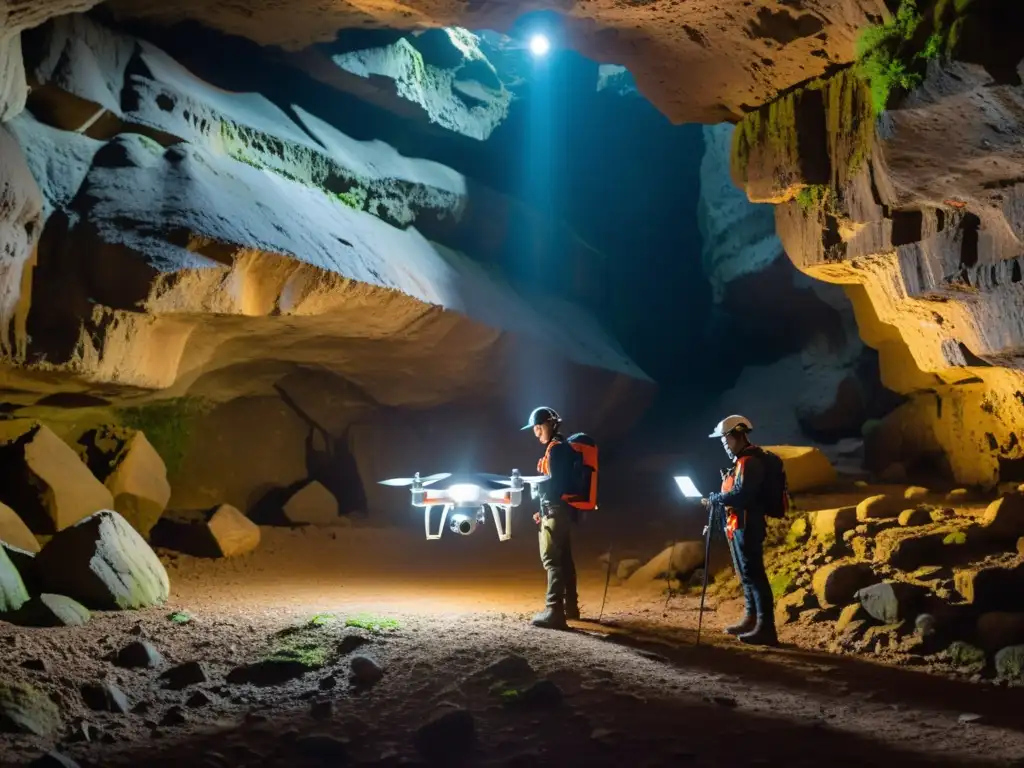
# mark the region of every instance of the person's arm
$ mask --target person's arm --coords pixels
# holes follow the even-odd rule
[[[754,456],[741,457],[737,464],[735,481],[731,490],[724,493],[709,494],[709,499],[737,509],[749,509],[757,499],[765,474],[763,462]]]
[[[549,455],[549,471],[551,479],[540,485],[544,500],[551,502],[556,502],[561,499],[563,495],[575,493],[576,489],[573,487],[574,471],[576,452],[566,443],[562,442],[557,445],[553,446]]]

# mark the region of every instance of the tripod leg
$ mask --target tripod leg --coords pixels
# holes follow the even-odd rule
[[[699,646],[702,627],[703,614],[708,580],[708,575],[710,555],[710,549],[712,530],[712,525],[709,523],[705,537],[705,553],[703,573],[703,581],[699,612],[697,636],[696,637],[696,645]]]
[[[599,614],[598,623],[601,623],[603,616],[603,612],[605,605],[610,579],[610,571],[612,559],[612,553],[613,541],[609,543],[608,554],[608,559],[606,573],[606,579],[600,612]]]

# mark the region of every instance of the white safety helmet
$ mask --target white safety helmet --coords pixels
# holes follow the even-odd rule
[[[740,431],[744,433],[752,431],[753,426],[749,419],[740,415],[730,415],[717,424],[714,432],[709,435],[710,438],[720,438],[734,431]]]

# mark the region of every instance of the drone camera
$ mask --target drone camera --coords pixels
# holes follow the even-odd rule
[[[449,526],[451,531],[463,535],[469,535],[475,531],[478,524],[478,515],[474,514],[467,514],[461,511],[452,515]]]

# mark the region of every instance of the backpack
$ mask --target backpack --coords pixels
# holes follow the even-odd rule
[[[587,434],[580,432],[569,436],[566,441],[577,453],[574,469],[576,494],[564,500],[578,510],[597,510],[598,466],[598,447],[596,441]]]
[[[765,475],[762,488],[764,507],[764,513],[767,517],[782,518],[789,512],[790,502],[788,491],[788,482],[783,461],[779,456],[772,452],[759,447],[759,455],[765,466]]]

